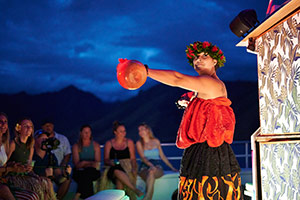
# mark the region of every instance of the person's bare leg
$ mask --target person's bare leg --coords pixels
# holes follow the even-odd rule
[[[80,193],[76,193],[73,199],[74,200],[79,200],[81,194]]]
[[[65,180],[62,184],[59,185],[57,193],[57,198],[58,200],[62,200],[67,193],[69,189],[71,181],[71,179],[69,179]]]
[[[123,184],[119,179],[116,179],[116,188],[119,189],[123,190],[124,189]]]
[[[154,170],[150,170],[148,173],[146,180],[146,194],[144,198],[142,199],[145,200],[152,199],[153,194],[154,182],[155,184]]]
[[[0,185],[0,199],[9,200],[15,200],[15,199],[10,190],[8,187],[8,186],[1,184]]]
[[[161,168],[157,168],[154,170],[149,170],[147,174],[146,183],[146,194],[144,199],[147,200],[149,199],[150,200],[152,199],[154,191],[154,187],[155,179],[156,179],[162,176],[163,174],[163,170]]]
[[[120,170],[115,170],[114,173],[115,177],[118,179],[125,185],[135,192],[139,197],[143,195],[143,192],[136,188],[136,186],[131,183],[127,174],[124,172]]]

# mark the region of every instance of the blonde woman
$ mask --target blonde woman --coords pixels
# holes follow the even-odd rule
[[[2,112],[0,112],[0,178],[0,199],[13,200],[16,198],[20,198],[21,199],[25,197],[30,200],[38,200],[38,195],[34,192],[20,188],[19,187],[17,191],[16,188],[13,188],[6,184],[7,181],[5,177],[7,173],[12,172],[26,172],[26,170],[23,166],[16,163],[9,165],[6,164],[7,160],[7,155],[9,151],[9,144],[10,136],[8,126],[8,118],[6,114]]]
[[[2,166],[6,163],[7,159],[7,155],[9,152],[9,148],[10,136],[8,126],[8,119],[6,114],[2,112],[0,114],[0,166]]]
[[[8,157],[8,165],[15,164],[22,165],[26,172],[19,173],[15,173],[13,170],[11,174],[10,172],[7,177],[10,184],[16,187],[22,188],[36,192],[39,196],[40,199],[48,200],[49,199],[56,199],[51,180],[45,177],[41,177],[35,174],[32,170],[33,168],[32,163],[32,159],[34,151],[34,136],[33,138],[34,129],[33,122],[28,118],[24,118],[18,122],[15,127],[15,138],[11,141],[10,146]]]
[[[9,161],[12,161],[26,165],[27,165],[29,171],[33,170],[30,164],[31,164],[34,151],[34,136],[33,138],[34,127],[32,121],[28,118],[24,118],[17,123],[15,127],[15,131],[16,137],[11,141],[10,146],[10,150],[8,155],[9,159]]]
[[[155,179],[160,178],[163,174],[163,169],[161,165],[161,160],[173,171],[177,172],[178,170],[174,168],[165,155],[161,147],[160,141],[154,137],[151,127],[144,123],[141,123],[138,128],[140,139],[136,144],[137,150],[142,162],[139,169],[139,174],[146,183],[146,194],[144,198],[146,200],[151,200],[153,195]]]

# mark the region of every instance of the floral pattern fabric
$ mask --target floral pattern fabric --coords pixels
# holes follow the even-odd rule
[[[267,134],[300,133],[300,45],[300,11],[294,15],[267,32],[256,40],[258,67],[259,102],[260,113],[261,134]]]

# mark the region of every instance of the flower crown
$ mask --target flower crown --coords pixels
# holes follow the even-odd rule
[[[192,44],[189,45],[185,51],[188,59],[188,61],[193,67],[193,62],[194,58],[198,56],[199,54],[203,52],[208,54],[212,58],[216,60],[217,60],[217,66],[220,67],[224,66],[224,64],[226,61],[225,57],[223,53],[217,46],[212,44],[212,43],[206,41],[202,42],[197,41]]]

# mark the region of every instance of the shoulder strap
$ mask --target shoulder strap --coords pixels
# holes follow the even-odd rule
[[[110,140],[112,148],[115,148],[113,146],[112,139]]]
[[[18,141],[17,142],[17,137],[14,138],[15,145],[19,145],[18,146],[20,145]]]

